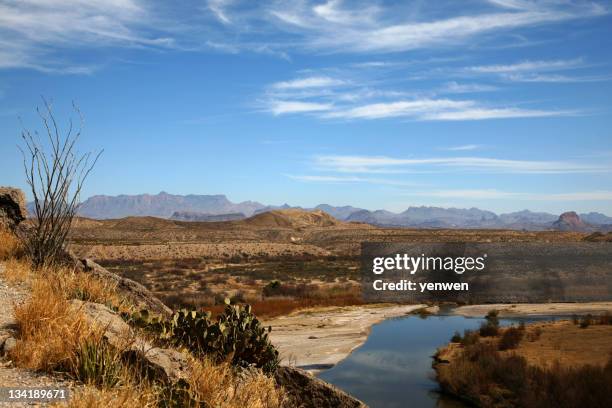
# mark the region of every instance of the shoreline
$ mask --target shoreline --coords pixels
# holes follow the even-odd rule
[[[304,369],[312,373],[331,368],[351,354],[353,350],[361,346],[367,339],[373,326],[387,319],[405,316],[426,305],[383,305],[373,304],[367,305],[340,307],[326,307],[302,310],[286,316],[277,317],[264,322],[265,326],[272,326],[272,331],[270,335],[271,341],[279,350],[281,358],[285,364]]]
[[[612,302],[563,303],[529,303],[507,304],[489,304],[461,306],[450,309],[447,314],[455,316],[474,317],[484,317],[489,311],[494,309],[498,311],[500,318],[536,315],[542,315],[563,316],[575,314],[580,315],[590,314],[612,313]]]
[[[432,316],[440,315],[438,306],[428,307],[424,304],[412,305],[384,304],[369,304],[367,305],[340,307],[324,307],[300,310],[285,316],[276,317],[263,322],[265,326],[271,326],[270,339],[279,351],[284,364],[294,366],[315,373],[331,368],[346,358],[366,341],[373,326],[387,319],[406,316],[419,309],[426,307]],[[592,302],[586,303],[506,304],[492,304],[461,306],[445,311],[443,315],[471,317],[484,317],[489,310],[497,309],[500,317],[510,317],[536,315],[557,315],[561,316],[574,314],[583,315],[590,313],[594,314],[607,312],[612,313],[612,302]]]

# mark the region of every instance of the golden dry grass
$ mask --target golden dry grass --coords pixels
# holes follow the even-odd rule
[[[81,408],[115,407],[122,408],[148,408],[157,406],[157,400],[155,392],[148,387],[131,387],[133,386],[111,389],[99,389],[92,386],[86,386],[71,394],[70,402],[52,405],[52,407]]]
[[[188,380],[191,390],[195,399],[206,404],[206,406],[225,408],[275,408],[283,406],[284,396],[282,389],[278,388],[273,378],[267,377],[261,371],[252,372],[242,378],[237,377],[230,365],[224,363],[218,365],[206,360],[200,360],[192,359],[191,364],[191,376]]]
[[[85,341],[95,333],[87,326],[82,315],[71,310],[67,299],[64,295],[51,280],[43,279],[33,280],[31,297],[24,303],[15,307],[14,314],[20,330],[20,337],[15,348],[10,355],[17,365],[26,368],[50,372],[62,368],[67,369],[74,360],[76,352]]]
[[[24,282],[29,282],[32,276],[32,271],[31,264],[29,260],[25,258],[15,258],[11,257],[4,261],[4,272],[3,276],[6,281],[11,284],[23,283]]]
[[[11,232],[0,226],[0,260],[5,260],[15,256],[21,255],[23,251],[23,246],[21,241]]]

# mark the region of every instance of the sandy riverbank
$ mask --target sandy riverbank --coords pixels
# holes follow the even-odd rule
[[[425,305],[390,305],[369,305],[345,307],[332,307],[311,309],[268,320],[264,324],[272,326],[271,340],[279,350],[284,363],[304,368],[313,372],[332,367],[345,358],[355,349],[365,342],[372,326],[386,319],[407,315]],[[470,317],[481,317],[494,308],[500,312],[500,317],[507,317],[525,315],[564,315],[612,312],[612,302],[596,302],[592,303],[557,303],[535,304],[494,304],[462,306],[447,311],[448,314]],[[429,312],[436,313],[438,308],[430,308]]]
[[[489,310],[498,310],[500,317],[508,317],[526,315],[571,315],[573,314],[582,315],[590,313],[595,314],[603,313],[607,312],[612,313],[612,302],[593,302],[589,303],[554,303],[532,304],[491,304],[462,306],[450,310],[447,314],[471,317],[482,317],[486,315]]]
[[[318,308],[295,313],[266,321],[265,325],[272,326],[271,340],[279,350],[284,364],[292,365],[314,371],[329,368],[348,356],[353,350],[363,344],[367,338],[373,325],[390,318],[404,316],[424,305],[366,305],[362,306]]]

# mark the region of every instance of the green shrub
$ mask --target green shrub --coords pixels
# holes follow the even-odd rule
[[[457,331],[456,330],[451,338],[451,342],[455,343],[459,343],[462,342],[462,338],[460,333]]]
[[[234,365],[243,367],[254,366],[262,369],[266,372],[274,372],[279,363],[278,352],[268,339],[272,327],[264,328],[253,313],[250,305],[240,306],[231,304],[227,298],[224,312],[218,316],[216,320],[211,319],[211,312],[202,313],[194,310],[190,311],[185,309],[175,312],[169,320],[164,320],[157,317],[151,317],[146,310],[129,316],[123,315],[131,324],[157,334],[162,341],[166,341],[178,346],[186,347],[196,355],[212,357],[216,361],[228,361]]]
[[[102,387],[111,388],[119,384],[121,377],[123,366],[121,359],[120,354],[115,350],[102,338],[96,341],[88,341],[82,344],[75,357],[73,372],[76,379],[86,384],[91,384]]]

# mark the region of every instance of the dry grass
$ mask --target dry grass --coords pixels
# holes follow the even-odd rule
[[[51,280],[43,279],[36,279],[32,285],[32,293],[30,299],[23,304],[15,307],[15,317],[20,329],[20,336],[16,348],[12,351],[11,356],[18,366],[50,372],[60,369],[66,370],[73,364],[76,353],[80,346],[93,334],[92,329],[87,326],[82,315],[71,311],[68,301],[64,295]]]
[[[133,386],[111,389],[99,389],[92,386],[86,386],[72,394],[69,402],[51,405],[52,407],[81,408],[115,407],[126,408],[148,408],[157,406],[157,397],[155,392],[148,387],[133,387]]]
[[[603,366],[586,365],[570,367],[556,363],[547,369],[530,365],[524,357],[514,354],[506,354],[498,352],[492,342],[482,342],[466,347],[463,351],[449,366],[442,366],[437,371],[437,378],[444,390],[468,400],[475,406],[490,407],[539,407],[543,408],[588,406],[593,407],[601,407],[610,406],[611,399],[608,388],[612,381],[612,358]]]
[[[29,282],[32,276],[32,271],[31,264],[28,259],[24,258],[16,258],[12,257],[4,261],[4,278],[8,283],[12,284],[16,284],[20,283]]]
[[[20,338],[15,349],[11,354],[17,365],[35,370],[50,371],[59,370],[72,371],[78,363],[78,353],[86,342],[95,342],[101,334],[99,329],[87,325],[82,314],[71,309],[69,300],[74,298],[107,304],[118,305],[123,304],[114,290],[113,285],[83,273],[66,268],[46,268],[33,272],[28,264],[22,261],[8,261],[12,264],[7,266],[7,270],[19,277],[30,276],[31,296],[25,303],[16,306],[14,312],[15,318],[20,330]]]
[[[23,255],[23,245],[21,241],[11,232],[0,226],[0,260],[5,260],[13,257],[17,257]]]
[[[189,379],[190,390],[197,401],[203,402],[206,406],[224,408],[276,408],[282,406],[284,398],[283,390],[277,387],[274,379],[266,376],[261,371],[252,371],[240,378],[233,370],[230,365],[224,363],[217,365],[208,360],[200,360],[192,359],[191,364],[192,375]]]

